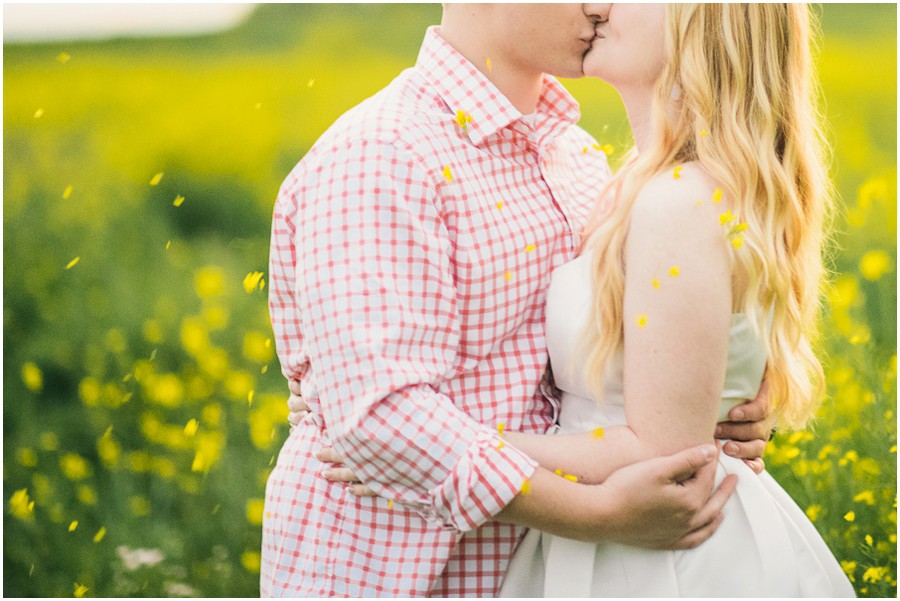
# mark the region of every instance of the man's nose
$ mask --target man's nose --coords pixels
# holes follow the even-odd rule
[[[603,22],[607,20],[611,3],[584,3],[583,9],[586,16],[593,21],[598,22]]]

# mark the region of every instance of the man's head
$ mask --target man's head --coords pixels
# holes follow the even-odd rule
[[[584,12],[583,4],[445,4],[442,22],[442,34],[476,65],[482,66],[489,57],[494,68],[512,69],[523,74],[546,73],[563,77],[579,77],[583,75],[582,61],[595,36],[595,19]]]

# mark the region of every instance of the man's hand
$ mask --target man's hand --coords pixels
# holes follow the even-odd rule
[[[764,379],[757,396],[752,400],[733,407],[728,415],[729,421],[721,422],[716,426],[715,437],[721,439],[730,439],[721,448],[726,455],[742,459],[757,474],[764,470],[765,464],[762,458],[776,420],[772,413],[772,408],[769,397],[767,381]]]
[[[616,471],[600,486],[615,504],[614,518],[609,521],[609,539],[626,544],[656,549],[688,549],[698,546],[713,534],[723,519],[722,508],[736,487],[737,477],[733,475],[726,477],[716,490],[712,491],[716,470],[716,451],[711,445],[684,450],[675,454],[638,463]]]
[[[290,394],[287,402],[289,410],[288,420],[292,427],[298,425],[309,411],[309,407],[304,401],[301,395],[301,389],[300,382],[296,380],[288,380]]]

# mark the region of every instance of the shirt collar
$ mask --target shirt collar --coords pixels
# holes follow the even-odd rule
[[[434,88],[453,114],[464,122],[468,115],[472,120],[459,125],[465,128],[471,141],[476,145],[521,118],[522,114],[477,68],[439,35],[439,27],[435,26],[428,29],[421,47],[415,67]],[[580,116],[579,104],[554,77],[545,74],[542,93],[536,108],[537,115],[535,127],[541,140],[555,136],[562,126],[576,123]]]

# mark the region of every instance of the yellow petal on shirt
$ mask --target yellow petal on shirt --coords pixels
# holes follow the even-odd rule
[[[178,207],[180,207],[183,203],[185,199],[186,198],[182,195],[177,195],[173,202],[173,206]]]
[[[668,274],[672,277],[678,277],[680,274],[680,269],[678,265],[674,265],[668,270]]]
[[[501,202],[497,202],[496,205],[499,210],[503,210],[502,209],[504,205],[502,201]]]
[[[611,156],[613,154],[614,150],[614,146],[611,144],[604,144],[601,148],[601,149],[607,156]]]
[[[151,186],[155,186],[159,184],[162,179],[164,175],[164,172],[159,172],[153,176],[149,182],[150,187]]]
[[[392,500],[394,499],[389,499],[388,502],[387,509],[390,510],[393,508],[394,501]]]
[[[507,281],[511,281],[513,277],[513,275],[510,271],[506,271],[504,275],[505,275],[506,282]]]
[[[635,322],[639,328],[645,328],[648,322],[648,318],[646,314],[638,314],[635,318]]]
[[[453,178],[453,176],[449,165],[445,165],[443,169],[442,173],[447,183],[448,183],[452,182]]]
[[[502,437],[505,428],[505,424],[503,423],[498,423],[497,425],[498,435]]]
[[[73,192],[73,187],[72,185],[68,185],[65,189],[62,196],[63,199],[69,199],[71,196]]]
[[[184,434],[189,437],[194,436],[198,430],[199,424],[197,420],[192,418],[186,425],[184,428]]]
[[[586,145],[584,148],[583,146],[582,152],[583,154],[587,154],[589,149]]]
[[[80,260],[80,256],[77,256],[71,260],[66,266],[65,268],[66,270],[70,269],[76,265]]]
[[[525,252],[532,252],[536,249],[536,245],[535,244],[531,244],[525,247]]]

